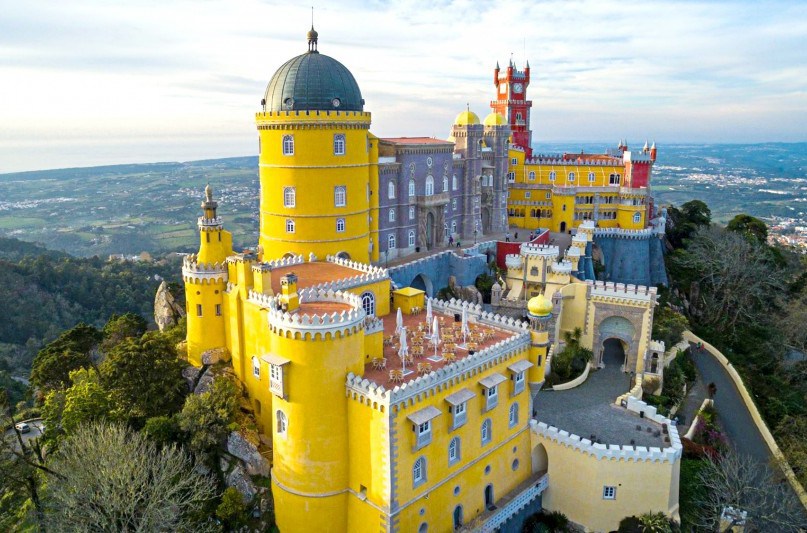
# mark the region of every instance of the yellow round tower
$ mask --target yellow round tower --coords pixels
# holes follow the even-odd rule
[[[232,237],[229,231],[224,230],[221,218],[216,215],[217,203],[213,199],[212,188],[208,185],[205,190],[205,201],[201,204],[204,214],[197,220],[200,233],[200,246],[198,254],[186,256],[183,265],[183,279],[185,283],[187,321],[187,348],[189,362],[197,367],[203,364],[201,355],[208,350],[225,346],[224,293],[228,279],[227,269],[225,259],[232,254]]]
[[[271,334],[268,361],[272,365],[273,419],[272,438],[274,454],[272,477],[277,525],[281,531],[294,532],[300,531],[339,532],[348,530],[348,499],[350,445],[348,441],[348,407],[345,392],[345,377],[349,372],[358,373],[363,372],[365,314],[359,297],[348,293],[309,289],[297,294],[296,277],[291,273],[282,279],[281,294],[275,296],[266,316]]]
[[[278,259],[288,254],[315,255],[320,258],[334,254],[362,262],[370,261],[370,235],[371,175],[376,163],[369,130],[371,115],[363,110],[364,104],[359,87],[350,71],[336,60],[317,51],[317,33],[312,29],[308,34],[308,52],[293,58],[280,67],[269,83],[261,103],[263,110],[255,115],[259,135],[260,217],[260,245],[264,260]]]

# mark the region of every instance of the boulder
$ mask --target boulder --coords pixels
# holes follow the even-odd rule
[[[234,431],[229,434],[227,441],[227,452],[242,461],[246,468],[247,474],[252,475],[269,476],[270,470],[270,463],[260,453],[257,447],[245,438],[241,433]]]
[[[154,307],[154,319],[160,331],[164,330],[175,325],[179,319],[185,316],[185,310],[176,300],[169,288],[167,282],[162,281],[155,296]]]
[[[249,477],[240,463],[236,462],[235,463],[227,474],[225,480],[225,484],[229,487],[234,487],[241,493],[244,498],[245,503],[247,503],[253,499],[257,492],[257,488]]]

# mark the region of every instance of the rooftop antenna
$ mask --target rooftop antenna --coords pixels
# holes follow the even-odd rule
[[[311,6],[311,21],[312,29],[314,26],[314,8],[315,7]]]

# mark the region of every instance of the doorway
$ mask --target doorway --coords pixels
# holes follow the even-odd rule
[[[488,484],[485,488],[484,492],[485,504],[485,508],[489,510],[494,507],[494,497],[493,488],[492,484]]]

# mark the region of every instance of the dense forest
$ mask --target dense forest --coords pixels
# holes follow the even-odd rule
[[[63,331],[81,322],[100,327],[114,314],[133,313],[150,320],[155,292],[162,279],[175,283],[181,280],[179,257],[168,257],[155,262],[110,262],[100,258],[76,258],[64,253],[48,250],[40,246],[14,239],[0,237],[0,298],[8,312],[0,325],[0,387],[9,382],[9,374],[27,378],[34,355],[46,343],[56,338]]]

